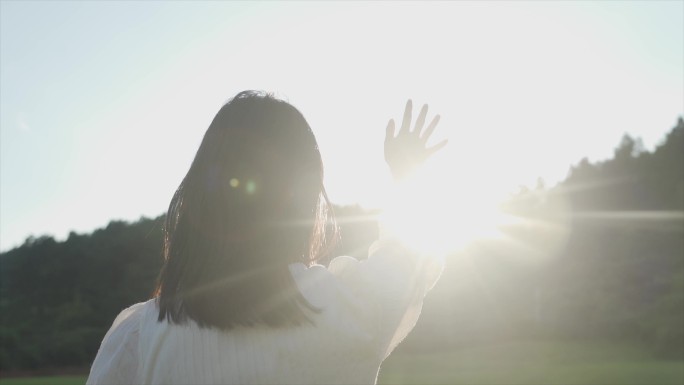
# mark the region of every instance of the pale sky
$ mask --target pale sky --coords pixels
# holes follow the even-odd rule
[[[539,176],[552,184],[564,179],[570,166],[586,156],[591,160],[608,159],[624,132],[643,139],[647,149],[652,149],[684,114],[684,1],[408,2],[300,2],[216,2],[110,1],[76,2],[2,1],[0,7],[0,251],[20,245],[27,236],[47,234],[63,240],[70,231],[89,232],[115,219],[133,220],[165,213],[171,196],[188,168],[206,128],[222,104],[242,89],[260,89],[277,93],[301,110],[316,133],[326,166],[326,185],[334,203],[378,206],[389,178],[381,155],[384,130],[389,117],[400,118],[406,99],[412,98],[415,106],[427,102],[442,118],[433,142],[449,137],[450,143],[432,163],[452,184],[477,189],[487,196],[502,196],[523,184],[532,185]]]

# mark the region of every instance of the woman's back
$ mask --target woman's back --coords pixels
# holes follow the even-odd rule
[[[335,258],[328,268],[318,265],[307,267],[303,264],[291,264],[290,270],[304,297],[322,311],[313,317],[313,324],[282,328],[263,326],[238,327],[228,331],[212,328],[200,328],[194,321],[183,325],[157,321],[158,307],[154,299],[133,306],[123,311],[104,340],[92,369],[88,383],[200,384],[349,383],[374,383],[381,363],[391,351],[412,329],[419,315],[424,295],[438,278],[441,266],[436,260],[417,257],[390,247],[382,247],[370,258],[361,262],[348,257]]]

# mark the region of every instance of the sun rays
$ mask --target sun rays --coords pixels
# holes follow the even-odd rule
[[[408,246],[422,252],[438,254],[445,254],[461,250],[474,240],[497,238],[501,236],[498,228],[513,221],[513,217],[507,216],[498,209],[498,204],[489,192],[487,186],[481,183],[475,188],[473,184],[451,179],[432,170],[415,175],[410,179],[394,187],[394,191],[389,194],[380,220],[382,228],[391,236],[398,238]]]

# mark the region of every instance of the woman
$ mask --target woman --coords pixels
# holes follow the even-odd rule
[[[395,239],[383,237],[371,247],[369,258],[361,262],[349,257],[334,258],[327,268],[316,263],[336,237],[332,207],[323,186],[323,166],[315,137],[301,113],[288,103],[261,92],[243,91],[221,108],[206,133],[190,169],[171,200],[164,228],[164,263],[154,298],[121,311],[103,340],[88,379],[88,384],[121,383],[169,384],[326,383],[374,383],[382,361],[411,330],[420,314],[423,297],[438,278],[442,265],[405,250]],[[423,106],[414,128],[410,129],[412,106],[408,101],[400,131],[395,138],[393,120],[388,124],[384,155],[395,178],[401,179],[446,142],[429,149],[424,145],[439,120],[435,118],[423,133],[427,107]]]

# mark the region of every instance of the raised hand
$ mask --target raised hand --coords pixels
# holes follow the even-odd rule
[[[428,158],[447,144],[447,140],[444,140],[437,144],[428,148],[426,144],[429,138],[438,124],[440,116],[437,114],[423,132],[423,127],[425,123],[428,108],[427,104],[423,105],[417,118],[413,130],[410,129],[412,117],[412,102],[408,99],[405,109],[401,128],[395,137],[395,124],[393,119],[390,120],[386,129],[386,135],[384,145],[384,151],[385,159],[389,166],[395,180],[399,180],[403,179],[422,164]]]

